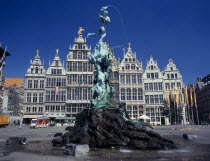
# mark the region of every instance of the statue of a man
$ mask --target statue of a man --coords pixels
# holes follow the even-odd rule
[[[90,36],[98,36],[102,34],[102,35],[99,41],[103,42],[102,41],[105,36],[106,36],[106,32],[105,28],[106,24],[111,22],[110,17],[108,15],[108,11],[106,9],[109,7],[107,6],[104,7],[103,6],[98,15],[98,16],[102,21],[102,26],[100,28],[98,33],[88,33],[87,37]],[[103,12],[103,15],[100,13]]]

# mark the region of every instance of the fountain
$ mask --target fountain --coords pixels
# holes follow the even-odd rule
[[[88,144],[92,148],[116,148],[143,149],[170,149],[177,148],[173,141],[162,138],[160,134],[146,129],[149,128],[153,128],[148,124],[130,119],[126,111],[126,104],[112,99],[114,91],[114,88],[110,86],[109,81],[109,75],[111,71],[111,51],[103,40],[106,35],[106,25],[111,22],[107,9],[110,7],[108,5],[100,10],[99,17],[102,21],[102,25],[100,28],[98,33],[89,33],[86,37],[93,36],[101,36],[98,43],[97,43],[93,54],[88,56],[89,61],[94,64],[97,73],[94,79],[94,85],[92,89],[93,96],[91,100],[91,106],[86,108],[80,113],[78,113],[75,125],[73,129],[66,133],[63,137],[63,144],[71,143]]]

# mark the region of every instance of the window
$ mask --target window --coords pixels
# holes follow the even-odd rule
[[[148,91],[149,90],[148,85],[148,83],[144,83],[145,91]]]
[[[135,70],[135,64],[132,64],[131,67],[132,70]]]
[[[136,84],[136,75],[132,75],[132,84]]]
[[[89,101],[92,97],[92,93],[91,88],[88,88],[88,99]]]
[[[175,75],[175,78],[177,78],[177,72]]]
[[[181,89],[181,83],[179,82],[177,82],[177,87],[179,88],[180,87]]]
[[[86,72],[87,72],[87,63],[83,63],[83,71]]]
[[[137,111],[137,106],[135,104],[133,107],[133,111]]]
[[[31,108],[30,107],[26,107],[26,112],[31,112]]]
[[[26,101],[27,103],[31,103],[31,93],[27,93],[27,100]]]
[[[139,88],[138,91],[138,100],[143,100],[143,89]]]
[[[137,89],[134,88],[133,91],[133,100],[137,100]]]
[[[132,109],[130,105],[128,105],[127,108],[127,110],[131,111]]]
[[[130,69],[130,65],[128,64],[126,64],[126,69],[129,70]]]
[[[114,72],[114,79],[117,80],[119,79],[119,75],[118,72]]]
[[[145,95],[145,100],[146,104],[149,104],[149,95]]]
[[[147,73],[147,78],[150,78],[150,73]]]
[[[171,88],[172,90],[175,86],[175,83],[171,83]]]
[[[39,93],[39,103],[43,103],[43,93]]]
[[[170,79],[170,75],[168,74],[167,73],[167,78]]]
[[[126,75],[126,84],[130,84],[130,75]]]
[[[31,89],[32,87],[32,80],[28,80],[28,88]]]
[[[39,107],[38,110],[39,108],[39,112],[43,112],[43,107]]]
[[[35,72],[37,75],[38,71],[38,67],[35,68]]]
[[[162,104],[163,102],[163,95],[159,95],[159,103]]]
[[[51,69],[51,74],[56,75],[56,69]]]
[[[149,91],[153,91],[153,83],[149,83]]]
[[[32,112],[36,112],[37,111],[37,107],[32,107]]]
[[[72,71],[72,62],[67,62],[67,71]]]
[[[129,87],[127,90],[127,100],[131,100],[131,89]]]
[[[170,84],[169,83],[165,83],[165,85],[166,89],[170,89]]]
[[[159,95],[154,95],[155,103],[159,103],[158,96]]]
[[[142,75],[137,75],[138,84],[142,84]]]
[[[123,84],[125,83],[125,75],[120,75],[120,83]]]
[[[33,103],[37,103],[37,93],[33,93]]]
[[[121,100],[125,100],[125,89],[123,87],[121,90]]]
[[[71,88],[67,87],[67,99],[70,100],[71,100]]]
[[[162,83],[163,82],[159,82],[158,85],[160,91],[163,90]]]
[[[73,71],[77,71],[77,62],[73,62]]]
[[[92,84],[92,75],[88,75],[88,84]]]
[[[44,89],[44,80],[40,80],[40,89]]]
[[[155,73],[155,77],[157,80],[158,76],[158,73]]]
[[[151,70],[153,70],[153,66],[151,66]]]
[[[78,62],[78,71],[81,72],[82,70],[82,62]]]
[[[154,99],[153,95],[150,95],[150,104],[154,104]]]
[[[151,73],[151,79],[154,79],[154,73]]]
[[[158,83],[154,83],[154,91],[158,91]]]
[[[82,99],[85,100],[87,100],[87,88],[84,88],[82,89],[83,95]]]
[[[34,80],[34,89],[38,89],[38,80]]]
[[[173,67],[171,67],[171,70],[173,70]]]

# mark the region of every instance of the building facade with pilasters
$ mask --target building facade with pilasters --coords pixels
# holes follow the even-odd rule
[[[154,124],[155,125],[161,125],[162,119],[164,119],[164,116],[163,118],[161,108],[163,105],[164,94],[163,83],[163,76],[161,71],[158,67],[157,61],[154,61],[153,57],[151,56],[149,61],[147,63],[146,68],[144,71],[143,77],[144,87],[145,106],[145,111],[147,116],[150,117],[150,123]]]
[[[124,53],[124,57],[119,67],[119,87],[120,97],[120,101],[126,103],[126,107],[129,117],[135,119],[133,118],[138,119],[139,116],[143,114],[144,108],[144,104],[143,87],[143,83],[142,79],[143,73],[142,62],[139,62],[136,57],[136,54],[132,52],[132,50],[130,46],[130,42],[126,53]]]
[[[75,38],[73,46],[69,48],[69,52],[67,56],[66,65],[66,71],[67,83],[66,85],[67,89],[66,110],[66,116],[72,117],[79,113],[82,109],[90,106],[90,101],[92,97],[92,94],[91,89],[93,85],[94,72],[94,68],[93,64],[91,64],[87,58],[87,56],[91,54],[91,49],[86,43],[86,39],[84,38],[83,37],[81,32],[78,32],[78,36],[79,37]]]
[[[39,52],[37,49],[36,55],[33,61],[31,59],[30,63],[30,67],[27,70],[25,75],[24,86],[24,99],[23,103],[24,117],[23,117],[26,123],[29,122],[32,118],[36,118],[40,116],[43,116],[45,111],[45,80],[46,78],[45,73],[46,71],[44,67],[44,63],[41,62],[39,54]]]
[[[59,52],[57,48],[55,56],[52,62],[46,72],[46,78],[45,97],[45,115],[53,120],[54,119],[57,117],[64,117],[66,114],[66,109],[65,105],[66,99],[66,71],[63,64],[62,63],[58,53]]]

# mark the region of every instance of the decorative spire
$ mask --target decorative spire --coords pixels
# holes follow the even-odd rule
[[[39,51],[40,52],[38,48],[36,51],[36,55],[39,55]]]

